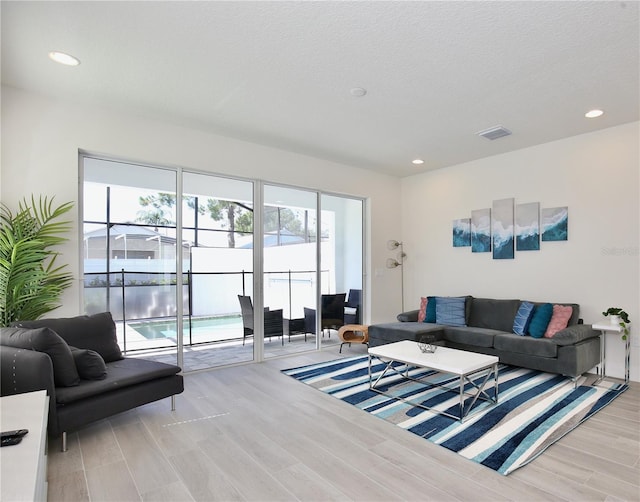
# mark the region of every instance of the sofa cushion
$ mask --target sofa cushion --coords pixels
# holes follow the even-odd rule
[[[426,317],[426,313],[427,305],[428,300],[427,297],[421,297],[418,318],[418,322],[424,322]]]
[[[45,353],[51,358],[54,376],[54,380],[56,387],[64,387],[78,385],[80,380],[71,351],[66,342],[51,329],[44,327],[32,329],[17,327],[0,328],[0,344],[17,348],[28,349]]]
[[[515,317],[520,305],[520,300],[514,299],[500,299],[478,298],[472,298],[468,325],[476,327],[493,329],[508,332],[512,332]]]
[[[95,351],[87,349],[81,349],[71,346],[69,346],[79,375],[81,379],[90,380],[98,380],[106,378],[107,372],[106,365],[102,357]]]
[[[557,357],[557,345],[548,339],[542,338],[537,339],[531,337],[521,336],[510,333],[503,333],[495,336],[494,341],[494,348],[501,351],[519,353],[538,357],[553,358]]]
[[[567,327],[569,319],[571,318],[573,310],[570,306],[553,305],[553,311],[551,319],[547,328],[545,332],[544,337],[549,338],[553,337],[557,332]]]
[[[472,345],[478,347],[494,347],[494,336],[504,332],[485,328],[467,327],[454,327],[446,326],[444,329],[444,340],[459,344]]]
[[[414,322],[396,322],[390,323],[371,325],[368,330],[370,343],[371,347],[383,344],[406,340],[418,341],[422,335],[429,334],[434,334],[437,340],[442,339],[443,327],[435,324]]]
[[[180,367],[151,360],[132,358],[125,358],[114,362],[107,363],[107,375],[105,379],[99,380],[81,380],[79,386],[56,389],[56,399],[58,404],[66,404],[86,398],[153,380],[174,375],[180,372]]]
[[[529,326],[529,335],[537,339],[543,337],[553,313],[553,306],[549,303],[536,306],[534,313]]]
[[[49,327],[64,339],[71,346],[93,350],[102,356],[105,362],[109,362],[124,359],[117,343],[116,327],[110,312],[104,312],[88,316],[80,316],[69,318],[45,319],[33,321],[22,321],[18,325],[22,327],[34,328],[41,327]]]
[[[465,310],[466,298],[464,297],[436,297],[435,301],[436,305],[436,323],[451,326],[466,326]]]
[[[516,314],[513,325],[513,332],[518,335],[522,336],[527,334],[528,330],[529,324],[533,315],[534,310],[535,306],[529,302],[522,302]]]
[[[436,323],[436,308],[437,306],[436,301],[436,297],[430,295],[427,299],[427,303],[424,322],[429,323]]]

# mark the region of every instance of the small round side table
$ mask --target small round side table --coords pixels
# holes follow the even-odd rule
[[[339,352],[341,353],[342,347],[345,343],[351,345],[351,343],[359,343],[368,345],[369,338],[368,331],[368,325],[348,324],[341,327],[338,332],[338,336],[342,341]]]

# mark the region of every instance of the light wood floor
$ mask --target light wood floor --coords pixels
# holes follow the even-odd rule
[[[525,501],[601,501],[640,501],[640,385],[636,384],[606,408],[558,442],[530,464],[505,477],[281,374],[278,370],[338,358],[337,349],[254,364],[185,375],[185,392],[177,397],[177,410],[171,413],[169,398],[100,422],[69,436],[69,451],[61,454],[59,440],[49,442],[48,495],[50,501],[153,500],[163,501],[268,500],[339,500],[384,501],[396,500]],[[345,355],[365,354],[364,345],[344,349]]]

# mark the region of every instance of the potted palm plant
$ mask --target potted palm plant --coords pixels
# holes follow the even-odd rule
[[[622,339],[626,341],[627,337],[629,334],[629,328],[630,320],[627,312],[625,312],[622,308],[614,307],[609,307],[606,311],[602,313],[605,317],[610,316],[611,323],[619,325],[623,331]]]
[[[37,201],[33,195],[30,201],[25,199],[19,203],[17,212],[13,212],[4,204],[0,203],[0,326],[7,326],[16,321],[36,319],[60,306],[60,298],[63,291],[72,284],[72,275],[65,270],[67,265],[59,265],[55,262],[59,254],[54,248],[68,239],[61,235],[71,230],[71,222],[58,220],[73,207],[73,202],[67,202],[54,208],[53,199],[41,195]]]

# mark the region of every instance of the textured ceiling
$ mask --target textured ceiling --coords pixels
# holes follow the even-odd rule
[[[330,160],[400,176],[451,165],[628,122],[639,120],[639,2],[630,2],[452,2],[330,2],[20,2],[2,1],[2,83],[49,95],[106,106]],[[52,49],[73,54],[83,62],[76,68],[63,67],[46,59]],[[499,124],[509,128],[514,135],[491,142],[474,133]],[[594,107],[605,109],[604,117],[588,121],[583,114]],[[364,98],[350,95],[353,86],[368,89]],[[423,167],[410,165],[416,156],[425,159]]]

